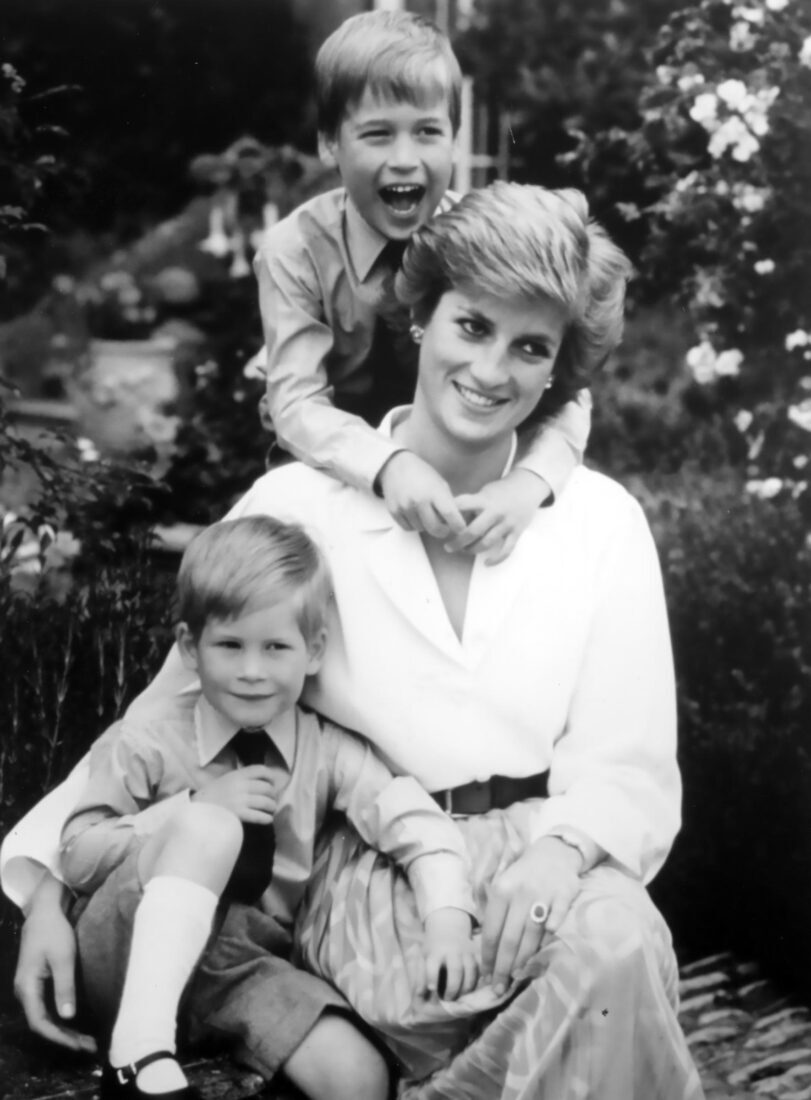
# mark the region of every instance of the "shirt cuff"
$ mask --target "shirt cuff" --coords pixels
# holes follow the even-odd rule
[[[420,919],[424,922],[430,913],[443,908],[456,908],[468,913],[474,922],[478,921],[475,904],[464,861],[452,853],[435,853],[418,857],[408,867],[408,878],[413,890]]]
[[[647,862],[645,844],[640,838],[644,838],[647,831],[641,825],[634,812],[615,804],[609,809],[605,800],[599,809],[584,804],[583,800],[573,799],[568,794],[548,798],[538,809],[531,830],[532,841],[555,834],[557,830],[572,829],[595,844],[596,848],[601,849],[633,877],[642,879]]]

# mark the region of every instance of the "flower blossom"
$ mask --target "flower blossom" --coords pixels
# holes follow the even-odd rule
[[[798,57],[801,64],[807,67],[811,67],[811,35],[810,35],[804,39]]]
[[[784,10],[788,4],[788,0],[765,0],[766,8],[773,12],[778,12]]]
[[[760,143],[744,122],[739,116],[732,116],[723,122],[711,136],[708,148],[711,155],[716,158],[720,157],[730,147],[733,159],[743,163],[747,161],[760,149]]]
[[[750,24],[760,25],[764,22],[765,14],[762,8],[756,7],[751,7],[735,6],[732,13],[733,17],[744,20]]]
[[[764,187],[757,187],[745,182],[736,182],[731,189],[732,202],[737,210],[750,214],[758,213],[764,208],[768,199],[771,195],[771,189]],[[722,193],[716,186],[716,193]],[[727,187],[724,193],[730,191]]]
[[[689,350],[686,355],[686,364],[692,374],[695,381],[700,385],[707,385],[715,379],[715,369],[716,355],[714,349],[709,341],[705,340]]]
[[[734,420],[735,427],[742,433],[746,432],[752,424],[754,419],[753,414],[747,410],[741,410],[735,415]]]
[[[717,88],[717,95],[721,99],[730,107],[739,111],[744,106],[749,98],[749,94],[745,83],[738,79],[728,79],[721,83]]]
[[[747,492],[763,500],[771,499],[778,495],[783,487],[783,481],[776,477],[771,477],[766,479],[759,479],[747,481],[745,487]]]
[[[811,432],[811,398],[807,398],[797,404],[789,406],[787,413],[787,417],[791,422],[805,431]]]
[[[80,437],[76,439],[76,444],[80,460],[84,462],[94,462],[99,460],[100,454],[93,441],[84,437]]]
[[[771,259],[767,258],[757,261],[754,265],[755,272],[759,275],[767,275],[773,273],[775,269],[775,262]]]
[[[718,124],[717,115],[718,100],[715,94],[711,92],[705,92],[697,96],[689,113],[692,118],[706,129],[711,130]]]
[[[678,81],[677,85],[680,91],[685,92],[691,91],[695,87],[701,85],[705,82],[704,76],[699,73],[691,73],[681,76]]]
[[[752,49],[755,44],[755,38],[751,31],[750,24],[745,21],[738,21],[731,26],[729,43],[731,49],[736,52],[743,52]]]
[[[743,355],[741,351],[737,349],[728,349],[718,355],[715,364],[715,372],[718,377],[722,376],[733,377],[739,375],[740,371],[740,367],[743,361]]]
[[[811,335],[802,329],[798,329],[787,335],[784,342],[785,350],[790,351],[805,347],[811,342]]]

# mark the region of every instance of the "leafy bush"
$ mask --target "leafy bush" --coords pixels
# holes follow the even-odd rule
[[[684,782],[684,828],[654,890],[682,949],[698,951],[733,949],[763,962],[771,973],[811,994],[811,944],[806,933],[811,919],[811,660],[811,551],[800,510],[792,499],[764,501],[741,493],[740,477],[719,471],[713,480],[684,473],[649,486],[635,485],[651,521],[663,561],[677,669],[680,713],[680,756]]]
[[[125,468],[95,462],[64,464],[46,449],[16,434],[0,399],[0,468],[27,467],[40,490],[21,515],[4,513],[0,541],[0,727],[4,732],[0,749],[0,835],[4,833],[56,780],[61,778],[99,732],[120,714],[133,696],[147,683],[170,645],[171,580],[158,570],[148,550],[151,484],[143,476]],[[17,910],[4,900],[0,904],[0,938],[6,945],[0,954],[4,967],[12,967],[17,953],[12,942],[18,922]],[[0,991],[11,994],[10,974],[0,971]]]
[[[704,0],[674,14],[663,28],[652,52],[651,78],[640,99],[643,124],[638,128],[612,131],[600,139],[583,142],[579,155],[593,176],[609,158],[624,161],[631,173],[645,180],[649,199],[623,208],[627,217],[644,225],[646,241],[640,260],[642,283],[650,296],[673,292],[691,317],[695,337],[685,359],[704,402],[724,411],[739,432],[749,491],[767,497],[781,494],[795,497],[811,512],[806,475],[811,417],[811,315],[807,293],[811,271],[811,9],[793,0],[753,0],[745,5],[726,0]]]

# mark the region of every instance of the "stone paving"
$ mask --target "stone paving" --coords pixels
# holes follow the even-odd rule
[[[741,963],[728,953],[706,958],[682,968],[680,986],[682,1023],[705,1086],[708,1100],[771,1098],[775,1100],[811,1100],[811,1010],[783,995],[762,976],[755,964]]]
[[[718,954],[681,968],[681,1019],[710,1100],[811,1100],[811,1010],[784,995],[761,975],[756,965],[739,961],[729,954]],[[21,1019],[15,1015],[0,1019],[0,1100],[96,1100],[98,1079],[83,1060],[68,1057],[31,1036]],[[186,1065],[191,1079],[206,1100],[295,1100],[294,1093],[263,1090],[260,1077],[235,1067],[226,1059],[194,1061]]]

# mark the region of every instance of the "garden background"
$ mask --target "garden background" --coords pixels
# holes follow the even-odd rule
[[[677,0],[416,0],[408,6],[445,19],[476,93],[476,151],[492,155],[477,182],[499,169],[520,180],[581,188],[635,263],[627,339],[596,385],[589,461],[626,484],[642,501],[654,530],[664,569],[679,682],[680,756],[685,782],[684,829],[652,892],[672,925],[681,958],[728,948],[761,962],[768,975],[811,1000],[811,508],[807,486],[811,412],[811,12],[805,0],[709,0],[689,5]],[[262,341],[249,262],[255,232],[328,181],[317,168],[310,70],[314,49],[339,19],[364,5],[343,0],[4,0],[0,18],[0,507],[0,834],[58,779],[149,678],[169,644],[172,553],[156,549],[149,530],[216,520],[264,467],[265,445],[255,412],[262,384],[250,362]],[[104,419],[117,394],[98,396],[98,340],[130,336],[162,345],[161,370],[174,380],[126,439]],[[10,1000],[18,920],[6,902],[0,922],[0,1003]]]

